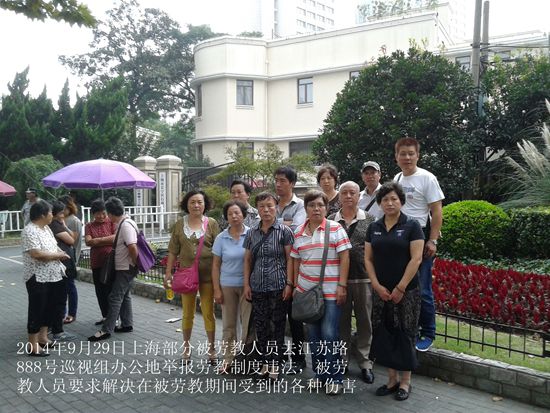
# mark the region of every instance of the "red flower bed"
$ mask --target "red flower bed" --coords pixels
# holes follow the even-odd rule
[[[433,284],[434,296],[437,310],[442,312],[495,322],[512,326],[519,326],[537,330],[550,331],[550,307],[549,303],[550,285],[550,276],[530,273],[522,273],[511,270],[493,270],[480,265],[467,265],[454,261],[437,259],[433,271],[434,280]]]

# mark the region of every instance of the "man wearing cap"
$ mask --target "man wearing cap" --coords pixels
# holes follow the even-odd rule
[[[26,197],[26,201],[23,206],[21,210],[22,216],[23,214],[24,226],[26,226],[29,222],[30,224],[30,210],[33,204],[37,202],[39,199],[37,196],[37,190],[34,188],[27,188],[26,193],[25,191]]]
[[[383,213],[376,201],[376,195],[381,185],[380,183],[381,173],[380,167],[378,163],[373,161],[368,161],[363,164],[361,171],[363,181],[366,186],[364,190],[360,192],[360,197],[358,207],[376,219],[382,218]]]

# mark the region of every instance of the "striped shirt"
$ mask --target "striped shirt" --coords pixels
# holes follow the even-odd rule
[[[249,230],[243,244],[244,248],[255,253],[253,258],[254,264],[250,278],[250,287],[253,292],[261,292],[278,291],[285,288],[287,276],[287,264],[286,259],[285,246],[292,246],[294,239],[292,232],[286,225],[279,223],[275,221],[268,231],[269,235],[259,248],[257,246],[263,239],[264,233],[261,229],[261,222],[257,225]]]
[[[336,300],[336,291],[340,276],[340,262],[339,253],[352,248],[352,246],[347,236],[346,232],[339,223],[324,219],[320,226],[315,230],[312,236],[306,234],[305,229],[309,223],[309,219],[295,231],[295,241],[291,253],[291,257],[301,259],[296,288],[299,292],[308,291],[319,283],[324,245],[325,229],[327,222],[330,223],[330,228],[329,245],[323,283],[323,293],[326,300]]]

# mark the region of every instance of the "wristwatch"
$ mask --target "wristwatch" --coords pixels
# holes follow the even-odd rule
[[[438,240],[436,239],[429,239],[429,242],[431,242],[435,245],[437,246],[438,242]]]

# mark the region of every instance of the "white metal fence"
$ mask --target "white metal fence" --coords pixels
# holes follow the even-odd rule
[[[124,211],[129,217],[135,221],[138,226],[144,233],[148,240],[154,241],[157,240],[163,240],[169,237],[171,227],[182,214],[178,212],[165,212],[163,206],[127,206]],[[6,233],[19,233],[23,228],[23,219],[21,211],[0,211],[0,235],[3,239]],[[89,207],[82,207],[82,220],[84,225],[93,220]]]

